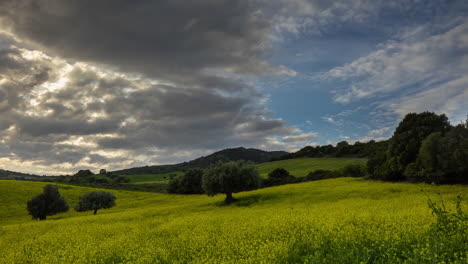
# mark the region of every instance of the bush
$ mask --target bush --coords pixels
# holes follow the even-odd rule
[[[130,179],[124,176],[116,176],[113,178],[113,182],[116,183],[126,183],[130,182]]]
[[[32,199],[27,202],[27,210],[34,220],[35,219],[45,220],[47,216],[54,215],[61,212],[65,212],[69,210],[69,206],[65,200],[60,194],[57,186],[53,185],[46,185],[43,189],[43,193],[36,196]]]
[[[346,177],[362,177],[366,175],[366,170],[364,166],[357,164],[352,164],[345,166],[341,171],[342,175]]]
[[[184,174],[176,177],[172,177],[169,183],[168,188],[168,193],[189,194],[200,194],[204,193],[202,186],[202,181],[203,169],[190,169]]]
[[[312,181],[326,179],[342,177],[343,176],[340,172],[336,171],[320,170],[320,169],[309,173],[304,179],[304,181]]]
[[[81,212],[85,211],[94,210],[94,216],[99,209],[107,209],[115,206],[115,202],[116,198],[112,193],[103,191],[93,191],[88,193],[87,193],[79,198],[79,202],[75,209],[77,212]]]
[[[265,187],[281,185],[291,183],[297,182],[297,180],[294,176],[290,175],[288,171],[282,168],[277,168],[268,175],[268,178],[263,180],[263,184]]]
[[[231,194],[243,191],[253,190],[259,188],[261,180],[259,173],[253,163],[242,161],[231,161],[233,162],[219,163],[205,170],[202,177],[202,186],[207,195],[212,196],[218,193],[222,193],[226,194],[225,203],[229,204],[235,200]]]

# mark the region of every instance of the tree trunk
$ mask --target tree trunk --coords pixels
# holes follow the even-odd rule
[[[94,215],[96,215],[98,210],[99,209],[94,209]]]
[[[226,197],[225,202],[227,204],[229,204],[235,201],[235,199],[233,197],[231,192],[227,192],[229,193],[226,193]]]

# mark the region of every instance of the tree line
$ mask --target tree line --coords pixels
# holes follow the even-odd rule
[[[255,166],[252,162],[242,161],[232,161],[224,163],[218,163],[208,168],[204,169],[197,168],[187,170],[184,174],[171,179],[168,186],[168,193],[187,194],[206,194],[210,196],[220,193],[226,194],[225,202],[230,203],[235,200],[232,195],[233,193],[286,184],[349,176],[360,177],[364,176],[366,172],[365,167],[357,164],[353,165],[349,165],[338,171],[318,170],[311,172],[306,177],[295,177],[283,168],[278,168],[269,173],[268,178],[264,179],[261,178]]]
[[[454,126],[450,124],[446,115],[441,113],[440,115],[430,112],[425,112],[421,113],[408,113],[399,124],[393,135],[388,141],[387,147],[377,152],[369,158],[367,165],[368,171],[370,178],[389,181],[402,181],[436,183],[468,183],[468,119],[463,123]]]

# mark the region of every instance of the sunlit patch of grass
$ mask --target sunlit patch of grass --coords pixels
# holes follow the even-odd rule
[[[357,164],[365,165],[367,160],[360,158],[296,158],[298,159],[293,159],[276,161],[267,163],[257,164],[257,168],[262,177],[266,178],[268,174],[277,168],[283,168],[289,171],[290,174],[297,177],[301,177],[305,176],[310,172],[320,169],[325,170],[340,170],[348,165]]]

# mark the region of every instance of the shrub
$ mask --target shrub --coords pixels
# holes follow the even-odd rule
[[[341,172],[343,176],[354,177],[362,177],[366,175],[366,170],[364,166],[357,164],[352,164],[345,166],[341,171]]]
[[[203,169],[190,169],[184,174],[176,177],[172,177],[169,183],[168,188],[168,193],[189,194],[200,194],[204,193],[202,186],[202,181]]]
[[[79,202],[75,209],[76,211],[81,212],[85,211],[94,210],[94,216],[99,209],[107,209],[115,206],[115,202],[116,198],[112,193],[103,191],[93,191],[88,193],[87,193],[79,198]]]
[[[43,193],[36,196],[27,202],[27,210],[34,220],[35,219],[45,220],[47,216],[54,215],[61,212],[65,212],[69,210],[69,206],[65,200],[60,194],[57,186],[53,185],[46,185],[43,189]]]
[[[280,185],[297,182],[297,180],[294,176],[290,175],[288,171],[282,168],[277,168],[268,175],[268,178],[263,180],[263,185],[267,187],[270,186],[275,186]]]

